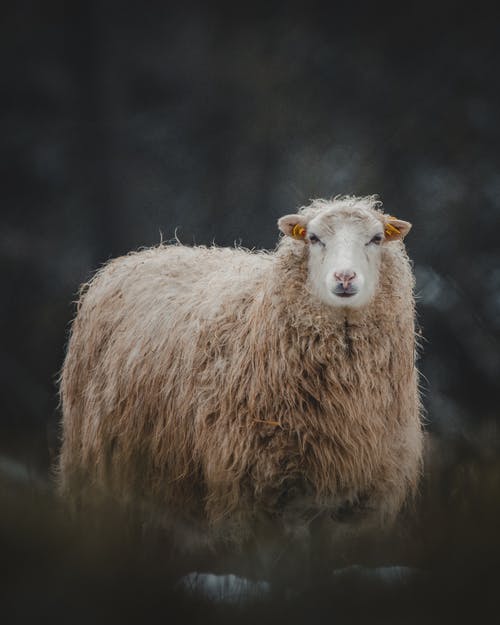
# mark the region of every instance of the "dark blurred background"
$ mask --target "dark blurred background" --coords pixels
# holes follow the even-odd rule
[[[0,248],[2,345],[0,369],[3,391],[0,418],[0,473],[9,498],[15,488],[50,491],[50,465],[57,450],[57,375],[61,366],[78,287],[107,259],[178,236],[182,242],[272,248],[277,240],[276,219],[314,198],[343,194],[379,194],[387,211],[414,223],[406,244],[416,268],[419,322],[425,338],[420,363],[428,429],[433,441],[428,467],[437,466],[438,501],[446,507],[457,492],[459,509],[471,509],[469,494],[488,482],[478,517],[490,518],[499,498],[500,302],[500,140],[499,23],[493,12],[451,3],[403,3],[389,9],[378,3],[231,3],[227,4],[29,1],[19,1],[2,10],[1,32],[0,162],[2,189]],[[25,516],[32,509],[20,498],[8,504]],[[3,539],[18,518],[13,512]],[[45,499],[47,525],[52,522]]]

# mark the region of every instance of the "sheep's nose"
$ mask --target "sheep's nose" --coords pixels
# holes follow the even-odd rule
[[[335,272],[334,277],[337,282],[341,282],[345,290],[356,276],[355,272],[351,270],[343,270],[345,271]]]

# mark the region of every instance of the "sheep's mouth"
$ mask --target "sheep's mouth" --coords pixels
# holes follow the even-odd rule
[[[353,291],[349,292],[343,291],[340,292],[334,291],[334,294],[339,297],[346,298],[356,295],[357,291]]]

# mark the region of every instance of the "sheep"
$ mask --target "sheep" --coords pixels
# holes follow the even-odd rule
[[[232,534],[244,534],[256,519],[265,518],[284,527],[318,514],[341,520],[347,514],[375,519],[382,525],[391,523],[416,489],[421,471],[422,425],[415,354],[414,278],[402,240],[412,225],[383,213],[377,197],[342,196],[329,200],[317,200],[278,221],[282,236],[274,252],[241,249],[164,244],[111,260],[82,288],[60,381],[63,441],[58,470],[60,492],[74,501],[90,501],[98,492],[125,503],[137,501],[206,524],[207,528],[236,528]]]

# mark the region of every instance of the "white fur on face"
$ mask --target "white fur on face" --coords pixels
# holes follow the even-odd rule
[[[342,307],[359,308],[369,303],[374,297],[379,281],[379,273],[381,261],[382,243],[373,242],[373,238],[379,234],[383,235],[383,227],[380,221],[368,214],[358,217],[348,217],[336,215],[332,212],[312,219],[307,226],[307,238],[317,236],[319,241],[309,241],[309,282],[311,290],[316,296],[329,305]],[[356,276],[350,280],[348,287],[349,296],[342,296],[344,290],[338,276],[354,274]]]

